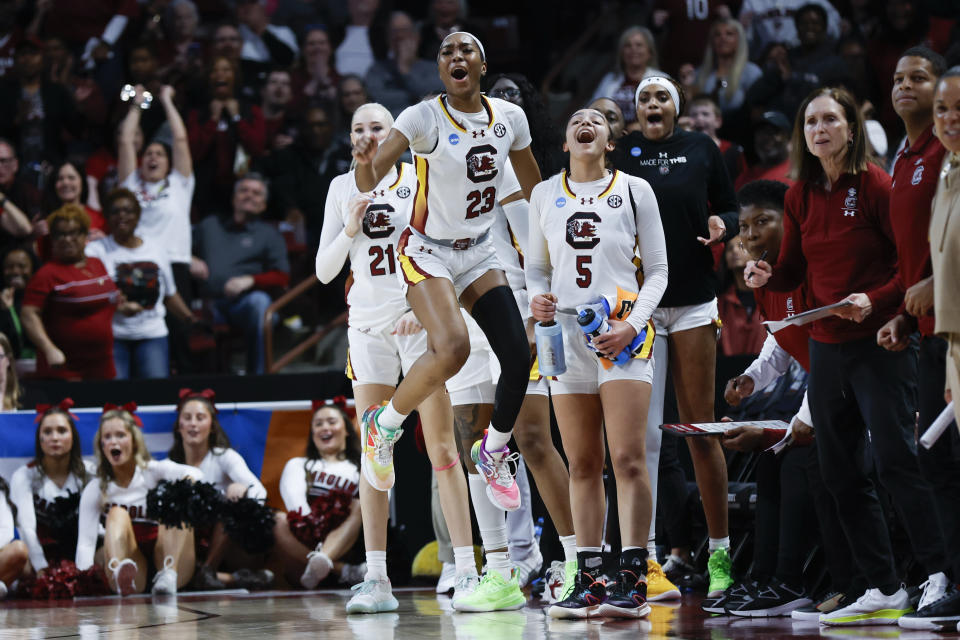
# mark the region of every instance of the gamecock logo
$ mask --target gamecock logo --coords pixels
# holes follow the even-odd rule
[[[597,224],[602,220],[598,214],[591,212],[581,212],[573,214],[567,221],[566,226],[566,240],[569,245],[575,249],[590,249],[596,246],[600,241],[598,234]]]
[[[376,205],[371,205],[366,211],[363,220],[363,230],[365,235],[372,239],[384,238],[389,236],[395,231],[395,226],[391,224],[391,214],[395,211],[392,206],[385,204],[380,204]]]
[[[470,180],[475,183],[480,183],[492,180],[497,176],[498,172],[496,164],[496,159],[497,149],[491,145],[480,145],[470,149],[466,156],[467,175]]]

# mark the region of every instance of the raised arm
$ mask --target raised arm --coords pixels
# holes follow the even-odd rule
[[[163,106],[167,120],[170,126],[173,141],[172,150],[172,168],[185,177],[190,177],[192,173],[192,160],[187,129],[182,118],[173,101],[175,93],[173,88],[165,84],[161,89],[160,101]]]
[[[353,156],[356,161],[355,177],[357,188],[363,192],[371,191],[398,161],[402,155],[410,146],[409,140],[394,127],[381,145],[372,136],[364,135],[358,140],[353,150]]]
[[[141,112],[139,105],[142,101],[143,86],[138,85],[134,99],[130,103],[128,111],[121,125],[118,147],[118,161],[117,165],[118,175],[118,182],[122,184],[137,168],[137,160],[135,143],[137,130],[140,128]]]
[[[345,186],[338,178],[328,191],[320,240],[315,262],[316,275],[322,283],[327,284],[339,274],[348,257],[353,238],[360,230],[364,213],[371,200],[366,194],[356,194],[346,203],[342,202],[344,195],[338,187]],[[346,217],[341,213],[346,208]]]

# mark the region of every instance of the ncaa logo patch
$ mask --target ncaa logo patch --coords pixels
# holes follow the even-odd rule
[[[460,139],[458,135],[454,133],[448,137],[448,142],[452,145],[456,145],[459,143]]]
[[[622,198],[617,195],[612,195],[607,198],[607,204],[612,208],[619,208],[622,204]]]
[[[639,157],[641,155],[642,151],[640,147],[634,147],[630,148],[630,152],[631,156],[635,157]]]
[[[559,197],[555,202],[556,207],[560,208],[564,207],[566,203],[566,199],[563,197]]]
[[[398,197],[403,198],[408,198],[410,194],[410,190],[407,186],[403,186],[397,189],[397,193]]]
[[[506,135],[506,129],[505,125],[501,123],[497,123],[494,127],[494,133],[496,137],[501,138]]]

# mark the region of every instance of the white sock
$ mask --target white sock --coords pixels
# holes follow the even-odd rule
[[[650,539],[647,546],[648,554],[648,559],[651,559],[658,562],[657,557],[656,544],[654,539]]]
[[[464,546],[462,547],[453,547],[453,554],[457,573],[477,573],[474,550],[472,546]]]
[[[722,538],[709,538],[708,549],[711,554],[718,549],[722,548],[729,549],[730,545],[730,540],[729,536]]]
[[[488,453],[497,452],[507,445],[512,435],[512,431],[508,432],[502,432],[498,431],[491,426],[487,431],[486,440],[484,447]]]
[[[495,550],[506,548],[508,544],[508,539],[505,512],[493,505],[486,495],[486,484],[479,474],[468,474],[468,486],[478,525],[485,554]]]
[[[386,557],[386,551],[366,551],[366,560],[367,568],[364,580],[388,580]]]
[[[377,424],[385,429],[394,430],[398,429],[407,416],[398,412],[394,406],[392,400],[382,410],[377,417]]]
[[[509,558],[508,552],[491,552],[486,554],[488,570],[495,570],[507,581],[511,580],[512,568],[512,564]]]
[[[597,553],[601,553],[601,547],[597,546],[598,547],[578,547],[576,548],[577,552]]]
[[[576,552],[577,554],[576,539],[575,533],[567,536],[558,536],[563,549],[565,562],[576,562],[577,559]]]

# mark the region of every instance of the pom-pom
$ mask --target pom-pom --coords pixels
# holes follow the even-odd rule
[[[349,515],[354,495],[341,492],[331,492],[311,500],[311,512],[303,515],[300,510],[288,512],[287,518],[290,531],[298,540],[311,549],[324,540],[329,533],[343,523]]]
[[[256,499],[244,497],[234,501],[226,501],[222,507],[220,517],[225,531],[229,537],[249,554],[264,553],[273,547],[275,540],[273,528],[275,523],[273,510]]]
[[[165,526],[177,528],[191,527],[200,528],[214,525],[218,518],[222,504],[222,496],[218,489],[210,483],[192,481],[184,478],[171,482],[163,481],[147,493],[147,516]]]
[[[64,560],[57,564],[49,566],[38,575],[22,578],[18,583],[17,595],[24,598],[53,600],[60,599],[68,599],[78,596],[90,596],[105,595],[110,593],[105,574],[100,566],[94,565],[80,572],[72,561]]]

